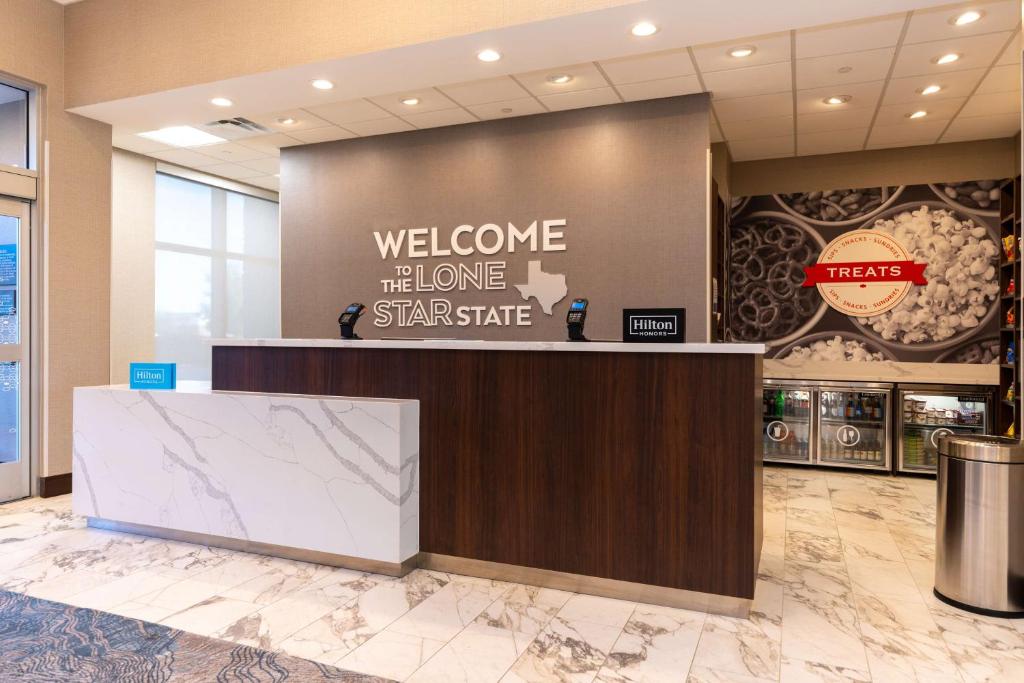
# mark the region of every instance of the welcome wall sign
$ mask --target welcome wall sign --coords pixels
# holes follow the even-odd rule
[[[395,264],[391,276],[379,279],[384,297],[373,304],[374,325],[384,328],[396,325],[401,328],[417,325],[428,327],[508,326],[521,327],[532,325],[532,303],[495,305],[488,303],[455,306],[444,294],[448,292],[478,292],[481,296],[509,290],[507,261],[499,258],[479,260],[481,256],[494,257],[504,254],[558,252],[566,252],[565,231],[566,219],[535,220],[523,229],[510,222],[504,224],[460,225],[442,235],[437,228],[404,228],[383,233],[376,231],[372,234],[383,262],[444,258],[444,262],[427,264]],[[513,285],[522,301],[536,300],[546,315],[552,315],[553,307],[568,294],[565,274],[544,272],[541,259],[529,261],[520,284]]]

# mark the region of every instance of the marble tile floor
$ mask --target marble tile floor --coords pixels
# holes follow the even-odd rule
[[[499,681],[748,683],[829,681],[924,682],[1024,681],[1024,622],[965,614],[936,600],[932,594],[934,480],[767,466],[765,473],[763,552],[754,610],[746,620],[421,570],[400,579],[94,529],[70,512],[70,497],[0,504],[0,588],[82,607],[88,607],[395,680],[418,683]]]

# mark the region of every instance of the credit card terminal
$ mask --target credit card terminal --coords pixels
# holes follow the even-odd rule
[[[353,303],[346,307],[338,319],[341,337],[345,339],[361,339],[355,334],[354,329],[355,325],[362,313],[366,310],[364,305],[360,303]]]
[[[583,333],[587,312],[588,304],[588,300],[584,298],[577,298],[572,300],[568,311],[566,320],[568,332],[569,341],[588,341]]]

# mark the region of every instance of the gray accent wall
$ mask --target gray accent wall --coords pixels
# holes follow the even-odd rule
[[[357,329],[365,337],[397,336],[503,340],[560,340],[565,338],[565,317],[571,297],[589,297],[588,337],[620,340],[623,307],[686,307],[688,342],[705,340],[708,302],[707,228],[709,95],[701,94],[521,117],[282,149],[281,226],[282,252],[282,332],[285,337],[337,338],[337,316],[349,302],[363,302],[369,309]],[[490,246],[511,222],[520,232],[534,223],[563,220],[561,250],[530,252],[519,242],[514,253],[411,257],[404,249],[400,257],[383,259],[373,233],[437,227],[438,247],[450,250],[450,236],[456,227],[494,224],[480,244]],[[473,269],[478,262],[505,262],[502,287],[480,290],[470,283],[465,291],[385,292],[381,280],[399,278],[398,268],[411,268],[414,280],[419,265],[428,284],[437,265],[449,264]],[[421,300],[427,311],[443,312],[444,304],[431,305],[430,299],[443,299],[453,307],[481,307],[482,322],[492,306],[498,308],[487,325],[476,325],[476,308],[466,313],[473,324],[459,326],[453,309],[450,326],[397,325],[399,302]],[[552,275],[539,284],[542,295],[557,296],[562,274],[568,293],[545,314],[538,299],[524,300],[514,285],[526,283],[530,260]],[[529,306],[530,326],[505,325],[503,306]],[[374,308],[383,300],[393,316],[389,326],[378,326]],[[457,244],[472,246],[474,233],[466,231]]]

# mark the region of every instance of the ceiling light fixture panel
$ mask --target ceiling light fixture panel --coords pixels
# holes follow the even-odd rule
[[[956,26],[963,26],[974,23],[981,19],[984,14],[982,11],[976,10],[968,10],[951,18],[950,23]]]
[[[494,49],[487,48],[482,50],[477,53],[478,60],[487,63],[495,62],[499,61],[502,57],[501,53]]]
[[[640,37],[647,37],[653,35],[658,32],[658,28],[654,23],[643,21],[635,24],[631,27],[630,31],[633,36]]]
[[[729,56],[740,59],[748,57],[752,55],[756,52],[756,47],[752,46],[741,46],[732,48],[728,52]]]
[[[139,133],[139,136],[171,146],[178,147],[194,147],[226,142],[225,138],[219,137],[190,126],[172,126],[157,130]]]
[[[334,84],[329,80],[321,78],[311,80],[311,85],[315,88],[321,90],[330,90],[334,88]]]
[[[953,63],[957,61],[961,58],[961,55],[957,53],[948,53],[937,57],[933,60],[935,64],[941,65],[945,65]]]

